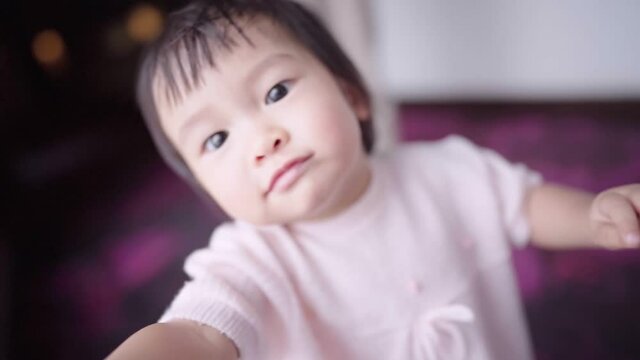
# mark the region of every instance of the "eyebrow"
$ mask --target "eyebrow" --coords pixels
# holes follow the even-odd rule
[[[243,80],[245,84],[255,81],[265,70],[277,63],[284,60],[289,60],[293,58],[292,54],[282,53],[274,53],[276,54],[271,54],[263,59],[251,68]]]

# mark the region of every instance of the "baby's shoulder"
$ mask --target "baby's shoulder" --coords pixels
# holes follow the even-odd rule
[[[239,224],[235,221],[227,221],[217,225],[213,230],[210,236],[209,241],[209,246],[214,247],[227,246],[231,244],[237,244],[239,239],[240,240],[247,237],[246,231],[241,224]]]
[[[234,220],[221,223],[214,229],[210,237],[209,247],[218,250],[228,250],[246,247],[254,247],[259,244],[264,244],[265,238],[276,232],[268,226],[262,227],[238,220]]]
[[[432,153],[455,153],[461,151],[478,151],[481,149],[470,140],[462,136],[456,134],[452,134],[437,140],[423,140],[404,142],[400,144],[394,149],[393,153],[406,156],[414,155],[427,152]]]
[[[230,264],[239,259],[243,259],[248,253],[260,252],[260,242],[257,235],[250,227],[236,221],[222,222],[214,228],[205,246],[194,249],[187,257],[185,264],[187,268],[194,264],[207,263],[219,263]]]
[[[236,221],[219,224],[214,230],[210,238],[208,246],[194,250],[187,257],[185,264],[185,270],[192,277],[204,276],[211,277],[211,271],[222,268],[233,269],[237,273],[233,278],[238,278],[239,274],[248,281],[263,278],[268,274],[272,274],[274,268],[278,267],[277,249],[272,245],[278,242],[269,237],[270,232],[261,231],[258,227]]]
[[[445,167],[471,165],[481,159],[483,148],[479,147],[466,138],[458,135],[450,135],[442,139],[430,141],[413,141],[400,144],[389,154],[388,159],[391,163],[396,164],[404,168],[413,169],[427,167],[432,169]]]

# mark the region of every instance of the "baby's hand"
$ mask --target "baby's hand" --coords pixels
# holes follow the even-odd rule
[[[639,224],[640,204],[640,184],[632,184],[609,189],[599,194],[592,202],[590,213],[590,220],[596,243],[606,248],[613,249],[636,247],[640,246],[640,228]]]

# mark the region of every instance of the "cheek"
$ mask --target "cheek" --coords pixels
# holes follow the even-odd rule
[[[305,136],[307,142],[323,147],[336,150],[345,150],[360,147],[360,131],[358,120],[347,104],[341,99],[330,99],[331,101],[320,102],[308,107],[306,111],[299,111],[298,114],[307,114],[304,118],[300,119],[300,130]]]
[[[249,181],[248,177],[242,175],[241,171],[238,167],[228,166],[224,164],[211,164],[197,173],[198,178],[206,190],[223,210],[233,217],[243,216],[251,207],[247,204],[255,204],[254,195],[254,187]]]

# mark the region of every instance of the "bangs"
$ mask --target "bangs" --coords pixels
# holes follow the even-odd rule
[[[183,18],[184,21],[173,22],[165,32],[166,38],[157,42],[164,45],[151,50],[150,72],[163,80],[164,95],[169,104],[174,105],[178,103],[191,91],[202,84],[202,71],[208,68],[215,68],[215,54],[221,51],[231,51],[233,47],[237,45],[238,36],[252,46],[253,44],[235,20],[244,14],[237,12],[231,14],[223,8],[206,7],[194,19],[187,16],[180,17],[180,11],[175,18]],[[188,8],[182,12],[189,12]]]

